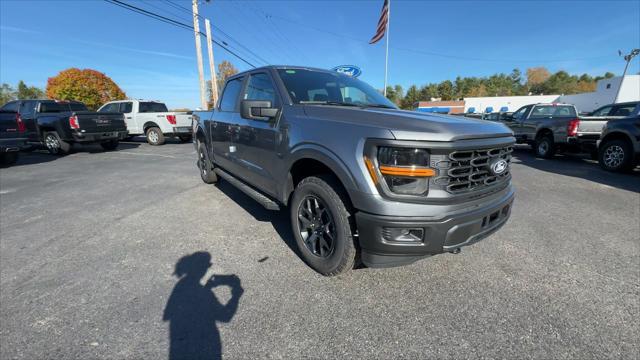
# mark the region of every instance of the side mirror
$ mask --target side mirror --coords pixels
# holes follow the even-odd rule
[[[276,117],[278,112],[278,108],[273,108],[271,101],[247,100],[242,100],[241,103],[241,117],[248,119],[263,121],[268,121]]]

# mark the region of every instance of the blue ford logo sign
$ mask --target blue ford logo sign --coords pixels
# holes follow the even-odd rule
[[[332,70],[352,77],[356,77],[360,76],[362,72],[360,68],[356,66],[352,65],[341,65],[333,68]]]
[[[497,176],[502,174],[506,171],[508,167],[508,163],[507,161],[503,159],[499,159],[499,160],[492,162],[490,166],[490,170],[492,174]]]

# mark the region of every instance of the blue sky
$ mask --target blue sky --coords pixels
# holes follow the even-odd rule
[[[521,1],[410,1],[392,0],[390,39],[389,82],[405,86],[452,79],[458,76],[483,76],[536,66],[546,66],[550,71],[565,70],[572,73],[599,75],[607,71],[621,74],[625,63],[617,54],[618,49],[640,48],[640,1]],[[114,79],[130,97],[163,100],[171,107],[197,107],[199,102],[196,60],[192,32],[151,19],[100,0],[56,1],[0,0],[0,81],[15,85],[20,80],[44,88],[48,78],[69,67],[92,68],[103,72]],[[233,41],[214,29],[214,37],[225,41],[254,64],[264,64],[246,51],[240,44],[271,64],[294,64],[328,68],[342,64],[355,64],[363,69],[362,79],[382,89],[384,70],[384,40],[375,45],[366,44],[375,31],[382,1],[257,1],[215,0],[200,5],[200,12],[237,42]],[[160,0],[121,0],[134,5],[188,23],[191,15]],[[229,60],[242,71],[251,67],[215,46],[215,61]],[[636,57],[630,67],[629,73],[638,73],[640,60]],[[189,9],[191,0],[171,0]]]

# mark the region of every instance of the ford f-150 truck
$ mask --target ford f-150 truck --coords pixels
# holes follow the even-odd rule
[[[113,150],[117,148],[120,140],[126,137],[127,133],[122,114],[116,113],[100,113],[88,111],[87,107],[82,102],[72,101],[38,100],[16,100],[5,104],[0,110],[16,111],[26,129],[26,135],[30,144],[44,145],[51,154],[63,155],[69,152],[73,143],[85,144],[98,143],[106,150]]]
[[[177,137],[182,141],[186,142],[191,141],[192,116],[187,112],[169,112],[165,104],[160,102],[153,101],[133,100],[123,100],[105,103],[98,111],[101,112],[118,112],[124,114],[127,127],[130,136],[141,135],[145,135],[148,143],[152,145],[161,145],[165,143],[165,137]]]
[[[11,165],[17,162],[19,151],[25,148],[27,139],[25,134],[26,130],[25,125],[15,109],[8,108],[6,109],[0,110],[0,165]]]
[[[204,183],[214,183],[221,178],[235,186],[268,209],[288,207],[294,236],[303,258],[313,269],[327,276],[341,274],[360,262],[371,267],[385,267],[407,264],[428,256],[447,252],[458,253],[461,247],[475,243],[502,227],[509,217],[515,193],[511,185],[510,162],[515,140],[510,130],[501,123],[450,116],[400,110],[369,85],[347,75],[331,71],[303,67],[269,66],[234,75],[228,80],[215,110],[194,112],[194,132],[200,175]]]

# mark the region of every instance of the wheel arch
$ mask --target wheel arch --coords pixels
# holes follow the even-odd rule
[[[146,135],[147,130],[152,127],[156,127],[160,128],[160,126],[156,123],[152,121],[147,121],[143,126],[143,131]]]
[[[549,128],[545,127],[541,128],[539,128],[536,133],[534,140],[536,140],[546,135],[550,135],[552,138],[553,140],[554,135],[553,131]]]
[[[635,145],[633,141],[631,136],[625,132],[619,131],[614,131],[616,132],[611,132],[605,135],[602,139],[600,143],[601,145],[609,141],[618,140],[626,141],[627,142],[633,147]]]
[[[329,150],[317,145],[313,145],[297,149],[292,155],[289,164],[287,174],[287,180],[281,192],[281,200],[284,204],[288,204],[291,195],[297,184],[306,177],[321,174],[329,174],[334,175],[349,197],[349,202],[353,198],[352,193],[353,189],[358,189],[357,183],[345,163]]]

